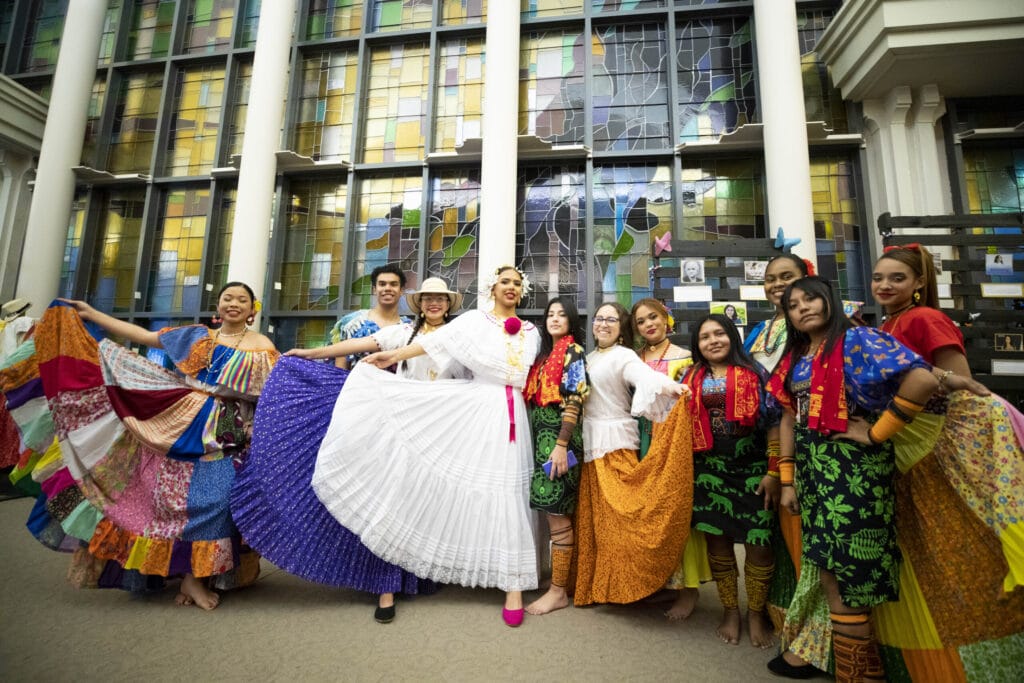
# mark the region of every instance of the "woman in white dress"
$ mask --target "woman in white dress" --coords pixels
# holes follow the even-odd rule
[[[494,300],[494,312],[469,311],[435,332],[396,350],[376,353],[362,360],[349,376],[320,449],[312,483],[319,498],[341,524],[355,533],[374,554],[423,578],[468,586],[497,587],[507,592],[502,617],[509,626],[518,626],[523,620],[522,591],[537,587],[537,567],[529,504],[529,483],[533,453],[522,389],[541,342],[535,326],[516,317],[516,308],[530,283],[515,266],[496,268],[490,292]],[[468,368],[474,379],[421,382],[392,375],[379,369],[426,354],[442,368],[454,362]]]

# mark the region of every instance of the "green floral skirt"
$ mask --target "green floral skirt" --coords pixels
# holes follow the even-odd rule
[[[867,607],[898,599],[900,554],[896,542],[893,482],[895,458],[891,443],[886,442],[878,446],[866,446],[843,440],[831,440],[817,432],[798,425],[795,429],[796,449],[796,490],[801,510],[804,559],[836,576],[843,604],[850,607]]]
[[[580,470],[584,454],[581,427],[577,425],[568,444],[568,450],[572,451],[580,464],[573,467],[565,474],[553,480],[543,471],[543,466],[548,460],[557,440],[561,428],[562,412],[558,405],[539,407],[530,405],[529,412],[534,444],[534,465],[531,479],[530,498],[531,508],[558,515],[571,515],[575,511],[579,486]]]

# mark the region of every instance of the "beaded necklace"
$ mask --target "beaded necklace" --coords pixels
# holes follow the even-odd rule
[[[218,374],[223,368],[223,363],[216,369],[213,367],[214,353],[219,343],[220,336],[229,337],[239,336],[238,340],[233,347],[223,344],[224,348],[232,350],[237,350],[250,328],[246,327],[239,333],[222,334],[220,329],[214,332],[213,339],[208,356],[206,366],[207,370],[213,375]]]
[[[671,343],[666,336],[666,338],[663,341],[667,342],[656,363],[659,368],[664,359],[668,349],[671,347]],[[646,353],[648,349],[656,348],[657,344],[653,345],[649,345],[645,348],[641,354],[641,359],[646,363],[650,364],[646,357]],[[660,344],[661,342],[657,343]]]

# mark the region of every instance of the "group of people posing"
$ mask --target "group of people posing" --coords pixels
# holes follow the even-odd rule
[[[508,626],[567,607],[670,597],[667,617],[683,620],[693,611],[701,581],[715,580],[722,607],[719,638],[736,645],[744,629],[755,647],[783,646],[769,669],[795,679],[833,671],[837,680],[1011,680],[1024,644],[1024,416],[971,379],[961,333],[938,308],[933,260],[923,247],[887,249],[874,268],[871,293],[887,314],[880,329],[854,325],[831,286],[794,255],[780,254],[765,269],[765,292],[776,313],[745,336],[726,315],[710,314],[693,324],[689,350],[672,343],[672,313],[657,299],[601,304],[591,318],[595,348],[587,354],[579,313],[569,296],[551,299],[538,326],[516,315],[530,281],[514,266],[497,267],[488,286],[494,308],[457,313],[463,298],[438,277],[405,296],[413,319],[398,315],[406,275],[393,265],[372,272],[376,305],[338,320],[329,346],[278,353],[269,339],[250,328],[259,303],[248,285],[229,282],[220,292],[214,326],[192,325],[153,332],[115,319],[80,301],[55,301],[23,344],[0,363],[0,384],[26,447],[14,475],[40,495],[28,527],[45,545],[75,552],[70,575],[78,585],[157,590],[168,577],[181,577],[177,602],[213,610],[222,590],[255,581],[260,556],[307,580],[377,594],[376,621],[395,619],[395,594],[429,593],[445,583],[504,590],[503,619]],[[539,586],[533,509],[541,513],[550,535],[551,586],[527,605],[522,594]],[[172,371],[106,339],[96,343],[85,322],[139,345],[164,349]],[[740,613],[737,544],[743,544],[746,615]]]

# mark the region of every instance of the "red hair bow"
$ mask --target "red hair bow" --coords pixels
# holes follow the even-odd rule
[[[912,250],[910,251],[920,252],[921,243],[911,243],[904,245],[891,245],[884,248],[884,254],[894,250],[901,249]]]

